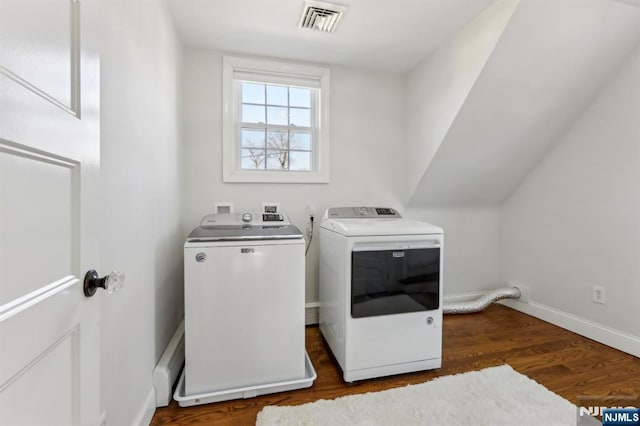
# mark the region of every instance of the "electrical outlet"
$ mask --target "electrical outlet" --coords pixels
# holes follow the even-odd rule
[[[280,213],[280,203],[274,202],[264,202],[262,203],[263,213],[268,213],[273,214]]]
[[[214,213],[218,214],[221,213],[233,213],[234,211],[234,206],[232,202],[216,202],[214,205]]]
[[[306,209],[307,215],[307,219],[310,221],[312,217],[313,218],[315,219],[315,207],[311,205],[308,205]]]
[[[315,223],[315,207],[312,205],[308,205],[306,208],[306,212],[307,232],[310,236],[312,234],[313,230],[313,223]]]
[[[601,304],[605,304],[606,302],[606,290],[604,287],[600,286],[593,286],[593,302]]]

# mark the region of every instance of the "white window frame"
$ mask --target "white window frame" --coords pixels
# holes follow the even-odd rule
[[[328,68],[282,62],[271,60],[230,56],[224,56],[222,77],[223,85],[223,182],[289,183],[326,183],[330,182],[329,169],[329,94],[330,72]],[[240,124],[241,112],[241,87],[240,80],[287,85],[298,85],[319,88],[318,106],[315,117],[312,117],[312,123],[316,121],[316,131],[313,138],[312,153],[312,171],[276,170],[250,170],[241,168],[240,153],[241,128]]]

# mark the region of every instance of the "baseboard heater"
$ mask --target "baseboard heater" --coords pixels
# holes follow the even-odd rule
[[[156,397],[156,407],[163,407],[168,406],[171,401],[173,393],[173,387],[179,376],[185,360],[184,337],[184,319],[180,323],[153,371],[153,385]],[[318,302],[312,302],[305,305],[305,325],[318,324]]]
[[[314,325],[319,323],[319,302],[307,302],[305,305],[305,325]]]
[[[171,401],[173,392],[173,386],[177,379],[184,364],[185,359],[184,338],[184,320],[182,320],[174,333],[160,359],[153,371],[153,385],[156,397],[156,407],[163,407],[168,406]]]

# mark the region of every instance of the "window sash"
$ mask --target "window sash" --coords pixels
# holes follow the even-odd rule
[[[264,141],[262,145],[244,145],[241,134],[238,139],[239,143],[237,145],[239,169],[250,172],[258,170],[276,170],[285,172],[298,171],[302,169],[291,169],[291,153],[308,153],[310,157],[309,169],[303,169],[307,171],[313,171],[317,158],[317,154],[313,149],[313,137],[308,149],[291,147],[291,134],[300,134],[303,132],[297,131],[289,131],[283,128],[282,132],[287,134],[287,147],[275,147],[269,145],[268,133],[271,129],[265,128],[257,129],[251,128],[247,130],[257,130],[264,131]],[[286,152],[288,157],[287,168],[280,168],[276,169],[267,167],[267,160],[268,154],[276,152]],[[262,151],[265,156],[265,161],[260,164],[255,163],[256,167],[243,167],[243,160],[247,157],[242,154],[246,151],[257,152]],[[239,132],[248,128],[242,127]],[[310,134],[313,132],[304,132]]]
[[[256,70],[246,70],[235,68],[233,74],[233,79],[236,80],[256,83],[269,84],[317,89],[321,87],[320,79],[316,77],[311,77],[299,74],[288,74],[277,72],[272,72]]]
[[[319,121],[318,112],[320,104],[318,89],[306,86],[278,83],[276,84],[288,87],[301,87],[310,89],[310,108],[268,104],[265,97],[265,103],[249,103],[242,102],[242,83],[248,81],[244,79],[234,79],[234,99],[236,103],[236,135],[235,140],[236,160],[236,167],[240,170],[248,172],[265,171],[298,172],[290,169],[290,158],[289,154],[287,169],[274,169],[268,167],[266,156],[261,168],[243,168],[243,150],[250,149],[272,151],[278,150],[268,146],[267,134],[271,131],[278,132],[288,132],[288,147],[290,143],[291,133],[309,133],[311,138],[310,150],[294,149],[288,148],[283,151],[292,152],[311,152],[310,173],[318,169],[318,157],[317,153],[319,132],[317,125]],[[242,122],[242,105],[253,105],[263,107],[271,106],[289,109],[310,109],[310,126],[302,126],[246,122]],[[243,146],[242,139],[242,129],[265,131],[265,148]],[[260,80],[256,79],[249,82],[267,85],[274,82]]]

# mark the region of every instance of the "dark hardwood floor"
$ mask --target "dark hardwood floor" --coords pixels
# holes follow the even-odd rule
[[[501,305],[492,305],[481,313],[464,315],[445,316],[443,331],[443,367],[437,370],[400,375],[348,384],[342,381],[341,372],[334,361],[316,326],[306,327],[306,347],[318,376],[311,388],[245,399],[185,408],[180,408],[174,400],[169,407],[156,410],[152,425],[253,425],[258,412],[266,405],[295,405],[322,399],[331,399],[346,395],[380,390],[428,381],[436,377],[507,364],[519,372],[531,378],[577,405],[584,405],[582,397],[590,396],[599,401],[603,395],[619,395],[633,397],[636,404],[640,395],[640,359],[611,348]]]

